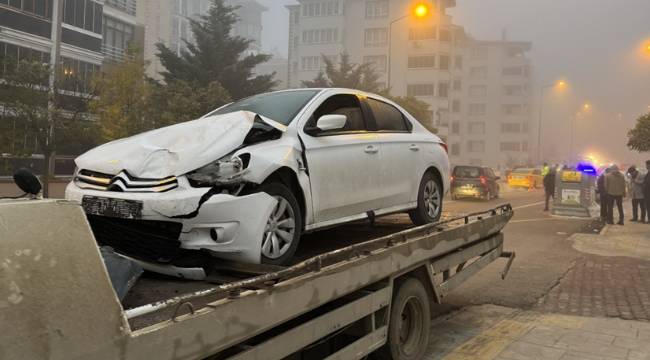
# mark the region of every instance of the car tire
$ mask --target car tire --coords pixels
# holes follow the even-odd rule
[[[424,175],[419,186],[417,198],[417,207],[409,212],[409,216],[412,222],[416,225],[421,225],[436,222],[440,219],[442,211],[443,199],[441,182],[435,175],[430,172],[424,173]]]
[[[413,360],[422,359],[427,351],[430,332],[431,316],[430,301],[426,290],[420,280],[410,277],[402,281],[396,282],[391,305],[388,331],[386,344],[376,352],[376,356],[380,359],[405,360]]]
[[[261,253],[262,263],[274,265],[287,265],[292,258],[296,251],[299,243],[302,232],[302,217],[301,210],[296,198],[288,187],[278,181],[261,185],[258,189],[259,192],[264,192],[274,197],[278,201],[269,218],[263,235]],[[274,249],[279,244],[280,249]]]

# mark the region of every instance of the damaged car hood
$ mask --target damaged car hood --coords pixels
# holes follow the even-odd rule
[[[206,117],[150,131],[126,138],[113,141],[93,149],[79,156],[75,161],[77,167],[110,175],[114,175],[124,171],[134,177],[150,179],[159,179],[171,176],[178,176],[199,168],[228,154],[241,146],[256,122],[262,122],[274,129],[285,131],[287,127],[272,120],[248,111],[239,111],[231,113]]]

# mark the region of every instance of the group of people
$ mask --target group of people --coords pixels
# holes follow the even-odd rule
[[[646,163],[646,172],[641,172],[634,165],[627,170],[627,180],[616,164],[606,169],[604,173],[600,175],[597,181],[597,190],[600,197],[601,215],[601,219],[608,224],[614,224],[614,206],[616,206],[618,214],[618,225],[623,225],[624,221],[623,198],[627,196],[629,188],[629,194],[632,200],[633,217],[630,221],[635,222],[650,223],[650,178],[647,174],[650,169],[650,159]]]

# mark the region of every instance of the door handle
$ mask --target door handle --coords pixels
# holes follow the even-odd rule
[[[414,151],[419,151],[419,146],[415,145],[416,144],[412,144],[409,146],[409,150]]]
[[[367,146],[364,151],[369,154],[374,154],[378,152],[378,148],[375,146],[369,145],[371,146]]]

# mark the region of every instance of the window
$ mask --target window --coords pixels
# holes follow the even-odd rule
[[[439,83],[438,84],[438,97],[442,97],[444,98],[448,97],[449,93],[449,83],[447,82],[441,82]]]
[[[504,85],[503,88],[503,95],[508,96],[520,96],[523,94],[522,87],[523,86],[517,85]]]
[[[448,55],[440,55],[440,64],[439,68],[442,70],[449,70],[449,63],[450,59]]]
[[[481,134],[479,135],[485,134],[485,123],[481,122],[471,122],[469,123],[468,124],[468,133],[471,134]]]
[[[507,58],[518,58],[523,57],[525,52],[523,48],[516,47],[505,48],[504,52]]]
[[[476,79],[483,79],[487,77],[487,67],[473,67],[471,68],[470,69],[470,77]]]
[[[523,74],[523,68],[520,66],[516,66],[514,67],[506,67],[502,69],[502,74],[506,76],[518,76]]]
[[[424,56],[414,56],[408,57],[408,68],[412,69],[417,68],[431,68],[435,67],[435,55],[426,55]]]
[[[302,5],[302,15],[305,17],[334,16],[339,14],[339,0],[330,1],[312,2]]]
[[[319,118],[324,115],[335,114],[346,115],[347,119],[345,127],[340,130],[334,130],[326,132],[318,132],[321,133],[326,133],[330,132],[337,133],[343,131],[362,131],[367,130],[359,100],[355,95],[339,94],[331,97],[324,101],[315,112],[306,125],[306,129],[315,128]]]
[[[470,55],[472,59],[487,59],[488,55],[488,48],[484,46],[478,46],[480,47],[475,47],[471,49],[471,55]]]
[[[49,63],[49,53],[31,49],[29,48],[17,46],[11,44],[0,42],[0,75],[6,72],[11,73],[15,70],[18,63],[23,60],[44,63]],[[45,84],[46,80],[47,79],[43,79]]]
[[[393,131],[404,132],[409,131],[406,121],[403,115],[399,110],[392,106],[383,102],[373,99],[368,98],[367,102],[374,116],[377,128],[380,131]]]
[[[460,154],[460,144],[456,143],[452,143],[450,149],[450,154],[453,156],[459,156]]]
[[[301,58],[301,70],[306,71],[310,71],[319,70],[324,66],[324,62],[322,60],[321,56],[307,56]]]
[[[90,0],[64,0],[63,20],[66,24],[97,33],[100,33],[101,25],[102,6]],[[51,5],[48,3],[48,9],[51,9]],[[98,24],[97,21],[101,21]]]
[[[487,111],[486,110],[487,106],[486,104],[478,103],[474,103],[469,105],[469,111],[468,115],[473,116],[478,116],[485,115]]]
[[[364,63],[371,64],[377,72],[386,72],[387,64],[387,59],[386,55],[374,55],[370,56],[364,56],[363,61]]]
[[[407,96],[433,96],[434,94],[434,85],[432,84],[408,84],[407,87]]]
[[[523,110],[522,105],[518,104],[504,104],[502,108],[502,113],[505,115],[519,115],[523,114]]]
[[[313,90],[297,90],[289,92],[281,92],[262,94],[249,97],[230,104],[218,110],[214,111],[206,116],[230,113],[243,110],[250,111],[267,117],[286,125],[288,125],[298,113],[319,91]]]
[[[461,110],[461,104],[460,100],[456,99],[455,99],[453,100],[452,101],[452,112],[455,113],[459,113]]]
[[[520,151],[521,147],[519,142],[501,142],[500,145],[500,150],[503,151]]]
[[[39,16],[49,18],[51,15],[51,0],[0,0],[0,4],[5,4],[28,13]]]
[[[389,0],[367,0],[366,3],[366,19],[384,18],[388,16],[389,8]]]
[[[383,46],[387,45],[387,32],[386,28],[371,28],[365,30],[364,39],[364,44],[366,47]]]
[[[436,26],[428,26],[430,27],[425,27],[409,28],[409,40],[414,41],[436,39]]]
[[[459,134],[460,130],[460,123],[458,122],[453,122],[452,125],[452,134]]]
[[[501,126],[501,132],[504,133],[520,133],[521,131],[521,124],[517,123],[502,123]]]
[[[469,87],[469,96],[475,98],[479,98],[486,97],[487,95],[487,86],[483,85],[473,85]]]
[[[485,145],[484,141],[468,141],[468,151],[471,152],[484,152],[485,150]]]
[[[316,29],[306,30],[302,32],[302,44],[323,44],[334,43],[338,42],[338,28],[328,28],[326,29]]]
[[[454,79],[453,81],[453,85],[452,87],[454,91],[461,91],[462,89],[462,83],[461,79]]]
[[[104,54],[115,60],[119,60],[123,56],[125,51],[133,40],[134,27],[133,26],[112,18],[105,16],[104,21],[103,38]]]
[[[454,59],[454,67],[457,69],[462,69],[463,67],[463,57],[460,55],[456,55]]]

